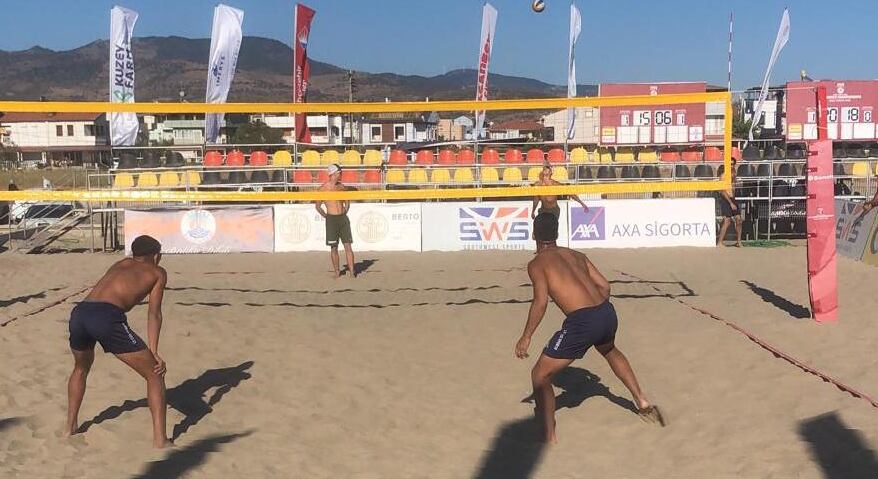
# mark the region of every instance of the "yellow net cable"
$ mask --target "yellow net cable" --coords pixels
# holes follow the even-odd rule
[[[721,179],[695,179],[655,181],[597,181],[559,186],[502,186],[389,190],[364,190],[340,192],[306,191],[272,191],[252,192],[230,191],[190,191],[123,189],[101,190],[46,190],[0,191],[0,201],[77,201],[82,202],[105,201],[146,202],[260,202],[338,200],[370,201],[525,197],[548,195],[638,193],[659,192],[710,191],[730,188],[732,117],[731,95],[726,92],[630,96],[527,99],[474,101],[373,102],[369,103],[145,103],[0,101],[0,112],[40,112],[44,113],[85,112],[95,113],[122,112],[170,114],[177,113],[382,113],[425,111],[520,110],[542,110],[581,107],[670,105],[674,104],[720,102],[725,104],[724,133],[723,145],[725,172]]]

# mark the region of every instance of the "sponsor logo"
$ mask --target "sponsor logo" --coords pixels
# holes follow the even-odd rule
[[[118,102],[126,102],[133,101],[134,78],[135,79],[133,56],[129,44],[118,44],[114,46],[113,77],[113,99]]]
[[[653,221],[655,222],[642,224],[630,223],[624,223],[615,225],[611,233],[611,237],[692,237],[711,236],[710,229],[707,223],[703,222],[665,222]]]
[[[220,85],[223,72],[225,65],[226,57],[223,53],[214,63],[211,67],[210,71],[213,78],[216,86]]]
[[[658,86],[656,85],[650,85],[649,90],[650,90],[649,93],[651,96],[656,96],[658,93]]]
[[[183,215],[180,226],[182,235],[190,242],[199,245],[209,242],[214,236],[216,232],[216,220],[213,214],[207,210],[190,210]]]
[[[307,49],[308,40],[310,31],[310,27],[306,26],[302,28],[297,37],[298,42],[303,50]]]
[[[530,239],[530,207],[525,206],[521,207],[459,207],[459,240],[465,242],[501,242],[526,241]]]
[[[361,239],[368,243],[378,243],[386,239],[389,231],[389,223],[386,217],[382,214],[372,211],[368,211],[359,218],[357,224],[357,232]]]
[[[837,83],[836,86],[836,91],[838,95],[843,95],[845,92],[845,84],[843,83]]]
[[[299,244],[304,242],[311,236],[311,222],[307,214],[293,211],[282,217],[279,227],[279,232],[285,241],[290,243]]]
[[[605,223],[606,213],[604,207],[590,207],[587,213],[580,208],[571,209],[571,225],[570,240],[575,241],[605,240]]]

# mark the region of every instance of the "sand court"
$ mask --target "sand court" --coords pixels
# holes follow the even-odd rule
[[[149,415],[143,382],[113,357],[98,352],[80,417],[85,432],[71,439],[60,438],[66,407],[66,379],[71,367],[65,324],[77,292],[95,280],[119,255],[0,256],[0,275],[8,286],[1,297],[0,322],[19,318],[0,329],[0,474],[4,477],[380,477],[494,478],[667,477],[871,477],[878,466],[878,409],[777,358],[735,330],[686,306],[693,305],[733,322],[806,363],[874,397],[878,394],[875,354],[878,332],[871,325],[877,269],[843,260],[839,263],[841,322],[822,326],[796,315],[807,303],[803,247],[777,249],[707,250],[685,248],[591,252],[592,259],[611,281],[621,327],[616,342],[629,358],[648,397],[662,407],[670,425],[662,429],[639,421],[626,390],[594,350],[555,379],[559,444],[548,449],[535,442],[529,373],[537,354],[563,318],[553,305],[535,336],[528,361],[513,358],[513,348],[526,319],[530,290],[524,266],[531,256],[528,252],[362,254],[364,271],[361,279],[334,281],[326,273],[326,254],[168,256],[162,264],[170,271],[160,352],[168,362],[169,431],[176,437],[177,449],[157,452],[150,449]],[[145,332],[145,307],[128,315],[134,330]]]

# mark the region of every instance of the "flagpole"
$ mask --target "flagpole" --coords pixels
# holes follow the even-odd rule
[[[731,84],[732,80],[732,64],[733,30],[733,12],[730,12],[729,21],[729,30],[728,53],[728,79],[727,88],[730,93],[732,90]]]

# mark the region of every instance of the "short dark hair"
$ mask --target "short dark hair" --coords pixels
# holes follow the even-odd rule
[[[161,251],[161,243],[152,237],[147,235],[141,235],[134,239],[131,246],[132,255],[135,257],[144,257],[159,254]]]
[[[534,240],[542,242],[549,242],[556,241],[558,237],[558,227],[559,229],[558,219],[555,215],[545,212],[543,212],[538,214],[534,220],[533,226],[534,230]]]

